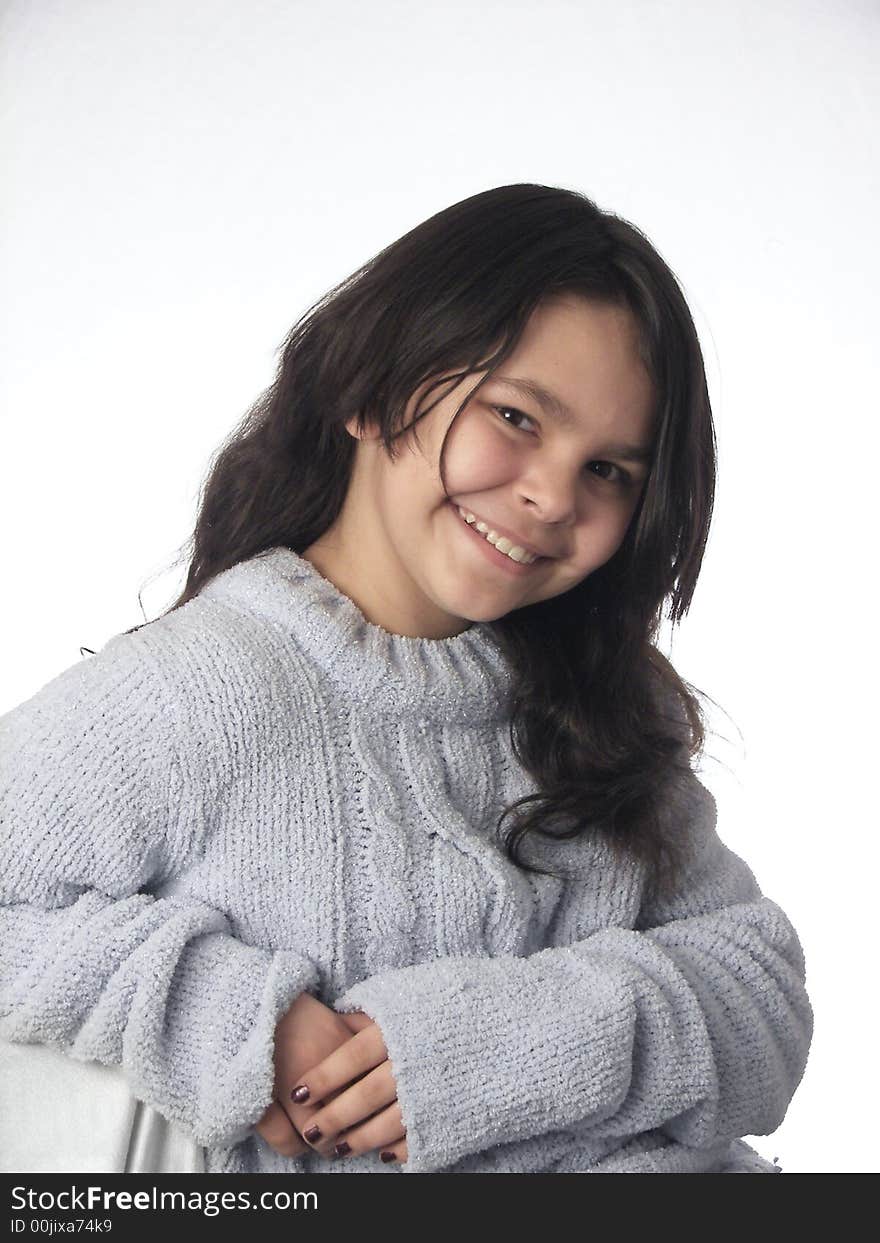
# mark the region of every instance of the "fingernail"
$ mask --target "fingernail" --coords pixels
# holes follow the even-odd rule
[[[335,1145],[335,1152],[337,1156],[343,1156],[351,1151],[351,1147],[344,1139]]]
[[[386,1151],[382,1151],[380,1155],[381,1155],[381,1159],[385,1164],[396,1159],[394,1152]]]
[[[321,1132],[317,1125],[314,1125],[303,1132],[303,1136],[308,1142],[313,1142],[320,1138],[321,1138]]]
[[[299,1085],[292,1090],[290,1095],[292,1100],[297,1103],[303,1103],[309,1099],[309,1088],[305,1085]]]

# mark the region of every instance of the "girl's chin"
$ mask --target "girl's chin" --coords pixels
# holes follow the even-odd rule
[[[492,622],[503,617],[512,610],[533,602],[521,599],[522,593],[512,596],[510,590],[504,590],[504,586],[474,575],[472,568],[468,567],[461,571],[457,579],[443,595],[443,606],[452,624],[457,619],[461,630],[475,624]]]

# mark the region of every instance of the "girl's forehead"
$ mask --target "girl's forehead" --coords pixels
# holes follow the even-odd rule
[[[647,439],[655,422],[657,395],[654,381],[642,358],[640,327],[633,312],[621,305],[570,297],[537,306],[512,350],[501,360],[462,374],[467,364],[443,368],[423,383],[414,395],[413,410],[441,404],[445,410],[478,399],[483,392],[528,403],[529,413],[537,412],[556,428],[575,435],[579,430],[593,430],[596,424],[626,424],[636,438]]]

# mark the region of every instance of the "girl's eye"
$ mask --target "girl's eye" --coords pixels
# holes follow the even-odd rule
[[[498,413],[500,418],[511,426],[517,426],[503,417],[505,413],[511,414],[520,419],[526,419],[532,421],[528,415],[517,409],[509,407],[496,405],[491,407],[494,411]]]
[[[596,476],[604,481],[624,487],[630,485],[631,479],[629,474],[615,464],[610,462],[601,461],[588,464],[592,467],[596,465],[611,468],[611,472],[617,472],[609,478],[605,476]],[[514,426],[518,430],[523,430],[510,420],[503,417],[509,413],[519,419],[524,419],[533,422],[530,416],[515,408],[504,406],[494,405],[490,407],[496,412],[502,420],[510,426]]]
[[[590,464],[591,466],[596,465],[609,467],[613,470],[617,474],[605,481],[618,484],[621,486],[627,486],[630,481],[630,476],[624,471],[613,463],[601,461],[599,462]]]

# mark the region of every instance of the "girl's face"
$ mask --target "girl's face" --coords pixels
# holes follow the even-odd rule
[[[390,462],[373,428],[359,440],[350,487],[337,521],[302,555],[356,603],[367,620],[392,633],[429,638],[450,638],[476,621],[491,621],[520,607],[565,593],[612,557],[623,540],[646,480],[654,430],[652,383],[637,353],[636,323],[628,311],[570,296],[543,302],[532,315],[516,349],[498,369],[507,381],[491,376],[454,420],[455,409],[487,372],[479,372],[430,393],[428,403],[443,397],[409,434],[395,442],[396,461]],[[503,539],[500,551],[461,516],[458,507]],[[449,427],[444,463],[451,503],[446,500],[439,472],[440,447]],[[505,553],[518,546],[541,556],[527,564],[510,559]],[[412,395],[406,412],[409,423],[427,382]],[[347,428],[356,436],[356,419]]]

